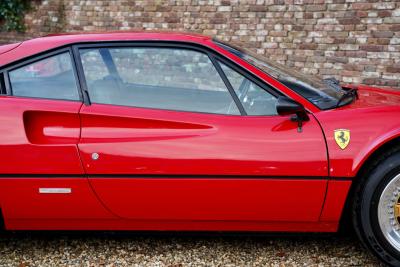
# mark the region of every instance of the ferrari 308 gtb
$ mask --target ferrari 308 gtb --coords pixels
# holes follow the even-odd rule
[[[400,266],[400,92],[363,86],[346,86],[333,79],[322,80],[304,75],[244,49],[204,36],[180,33],[140,32],[122,32],[61,35],[49,36],[0,47],[0,207],[5,230],[157,230],[295,232],[336,232],[343,214],[348,212],[363,243],[386,263]]]

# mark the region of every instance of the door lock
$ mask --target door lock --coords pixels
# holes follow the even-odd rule
[[[97,153],[92,153],[91,156],[92,160],[98,160],[99,158],[99,154]]]

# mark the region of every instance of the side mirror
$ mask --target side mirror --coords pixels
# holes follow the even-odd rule
[[[276,107],[278,115],[289,115],[293,114],[294,116],[290,117],[292,121],[298,122],[298,132],[302,132],[302,125],[303,121],[308,121],[309,117],[303,105],[285,96],[280,96],[277,101]]]

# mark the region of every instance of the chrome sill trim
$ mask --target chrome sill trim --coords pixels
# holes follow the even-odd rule
[[[70,188],[39,188],[39,193],[42,194],[70,194],[72,191],[72,189]]]

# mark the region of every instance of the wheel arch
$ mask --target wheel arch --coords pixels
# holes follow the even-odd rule
[[[354,178],[357,179],[369,165],[371,162],[375,160],[386,151],[396,146],[400,146],[400,129],[396,129],[388,133],[373,141],[367,146],[356,156],[354,160],[353,167]]]
[[[400,128],[397,133],[388,137],[383,141],[374,143],[378,143],[363,159],[360,163],[358,167],[351,186],[347,196],[346,200],[340,220],[340,229],[347,231],[351,226],[351,215],[352,205],[354,198],[355,191],[358,185],[362,180],[361,178],[365,175],[369,168],[374,162],[379,160],[379,157],[383,155],[386,152],[396,147],[400,150]]]

